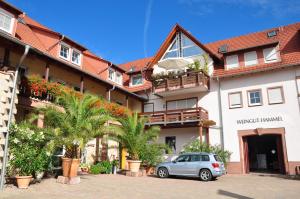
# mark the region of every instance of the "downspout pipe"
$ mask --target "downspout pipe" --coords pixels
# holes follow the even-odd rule
[[[224,151],[224,138],[223,123],[223,113],[222,104],[221,89],[221,82],[219,78],[220,77],[217,77],[218,87],[218,99],[219,113],[220,129],[219,127],[220,131],[220,137],[221,147]]]
[[[108,101],[111,102],[111,91],[114,91],[115,89],[115,85],[113,85],[113,86],[110,90],[109,88],[108,95]]]
[[[26,44],[24,52],[17,66],[16,65],[14,80],[13,85],[13,89],[11,97],[10,109],[9,114],[8,121],[7,130],[5,138],[4,156],[3,158],[1,174],[0,189],[2,191],[4,187],[4,181],[6,170],[6,169],[8,150],[9,131],[12,122],[13,110],[15,99],[15,97],[17,86],[18,77],[19,73],[19,69],[22,64],[24,60],[27,56],[30,49],[30,46]]]

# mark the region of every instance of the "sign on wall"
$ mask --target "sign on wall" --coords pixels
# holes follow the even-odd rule
[[[276,122],[283,121],[283,118],[280,116],[275,116],[273,117],[261,117],[246,119],[237,120],[237,124],[240,125],[246,124],[261,123],[265,123]]]

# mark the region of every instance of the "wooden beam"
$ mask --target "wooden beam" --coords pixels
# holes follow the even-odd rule
[[[129,108],[129,98],[130,97],[126,96],[126,108]]]
[[[84,91],[84,77],[82,74],[80,84],[80,92],[83,93]]]
[[[5,48],[4,57],[3,61],[4,65],[5,66],[9,66],[9,62],[10,52],[9,48]]]
[[[50,67],[48,63],[47,62],[45,69],[45,79],[48,83],[49,79],[49,69]]]
[[[199,130],[200,142],[202,145],[203,139],[202,141],[203,133],[203,128],[201,124],[199,127]]]

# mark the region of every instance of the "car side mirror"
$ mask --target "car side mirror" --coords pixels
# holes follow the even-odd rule
[[[172,160],[172,163],[176,163],[177,161],[176,160]]]

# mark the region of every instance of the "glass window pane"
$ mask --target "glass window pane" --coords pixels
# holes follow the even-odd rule
[[[210,159],[208,155],[202,155],[201,157],[201,161],[210,161]]]
[[[181,40],[182,38],[182,46],[184,47],[188,46],[195,45],[190,39],[183,34],[181,34],[182,36]]]
[[[191,98],[193,99],[188,99],[187,102],[187,108],[196,108],[197,106],[197,99],[195,98]]]
[[[184,48],[182,52],[183,52],[183,57],[187,57],[192,56],[203,54],[203,52],[200,48],[196,46],[194,46],[190,47]]]
[[[176,49],[175,51],[171,51],[165,54],[165,57],[164,55],[163,59],[170,58],[178,57],[178,52]]]
[[[132,85],[139,85],[143,83],[143,79],[141,74],[137,75],[132,76]]]
[[[177,108],[176,104],[178,103],[175,101],[169,101],[171,102],[167,102],[167,110],[173,110]]]

